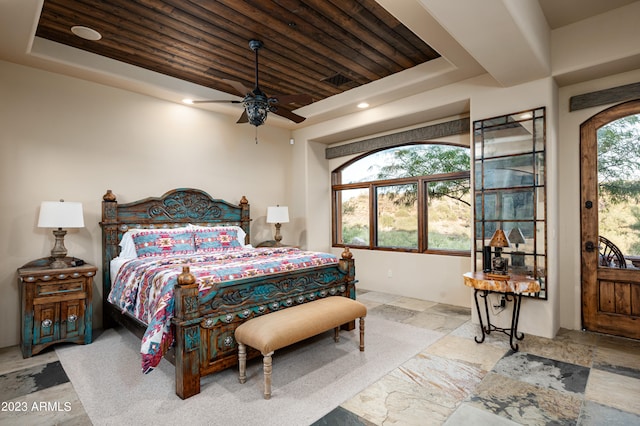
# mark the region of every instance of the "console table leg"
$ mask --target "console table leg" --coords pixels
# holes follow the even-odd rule
[[[510,345],[513,350],[517,352],[519,350],[519,346],[516,342],[514,345],[514,336],[517,340],[521,340],[524,338],[524,334],[521,332],[519,337],[517,331],[519,319],[520,310],[522,295],[514,295],[514,304],[512,316],[511,329],[509,334],[510,336]]]
[[[479,341],[477,336],[473,337],[476,343],[480,343],[484,342],[485,338],[485,330],[482,317],[481,311],[478,300],[478,294],[480,290],[475,289],[474,294],[475,303],[480,323],[480,327],[482,334],[482,336]],[[487,296],[486,291],[484,295],[485,296],[481,295],[481,297],[484,297],[485,304],[485,309],[487,309],[487,321],[489,321],[488,311],[487,304]]]

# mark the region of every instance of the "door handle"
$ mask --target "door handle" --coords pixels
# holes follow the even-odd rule
[[[587,241],[585,244],[585,251],[589,252],[593,252],[595,250],[595,246],[593,242],[591,241]]]

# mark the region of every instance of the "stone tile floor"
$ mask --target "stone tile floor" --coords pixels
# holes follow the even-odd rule
[[[520,352],[513,352],[509,346],[508,337],[500,333],[493,333],[480,345],[474,341],[479,326],[470,322],[470,309],[364,290],[358,292],[358,299],[367,305],[369,314],[446,333],[444,337],[344,403],[318,421],[314,425],[550,425],[640,425],[640,341],[577,331],[561,330],[553,340],[529,335],[519,342]],[[61,366],[53,348],[29,359],[22,359],[18,346],[0,349],[0,425],[91,425],[79,398]]]

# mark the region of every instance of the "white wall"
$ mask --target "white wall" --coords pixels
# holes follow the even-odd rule
[[[16,269],[34,259],[49,256],[54,240],[51,230],[36,228],[40,201],[61,199],[83,202],[86,228],[69,231],[64,241],[70,255],[79,257],[97,266],[101,265],[101,199],[107,189],[112,189],[120,202],[128,202],[149,196],[159,196],[174,188],[191,187],[202,189],[214,197],[237,203],[244,194],[251,204],[253,244],[271,238],[274,229],[265,223],[266,207],[277,203],[284,205],[290,202],[290,181],[293,148],[289,143],[290,131],[266,126],[258,128],[259,144],[254,143],[255,127],[235,124],[235,118],[135,94],[80,80],[0,61],[0,241],[0,347],[19,343],[20,309]],[[100,326],[102,284],[100,272],[94,286],[94,327]],[[293,222],[282,227],[285,239],[298,233]],[[301,217],[302,213],[292,209],[291,217]]]

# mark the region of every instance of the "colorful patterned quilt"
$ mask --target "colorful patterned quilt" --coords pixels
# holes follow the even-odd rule
[[[326,253],[303,251],[297,248],[281,247],[282,248],[230,249],[214,253],[196,253],[138,258],[127,261],[119,270],[108,297],[109,301],[148,325],[142,340],[141,351],[143,372],[148,373],[156,367],[173,342],[174,337],[170,326],[174,311],[173,290],[183,266],[188,263],[192,274],[196,276],[199,288],[199,296],[203,297],[218,289],[220,283],[245,278],[296,270],[338,262],[337,256]]]

